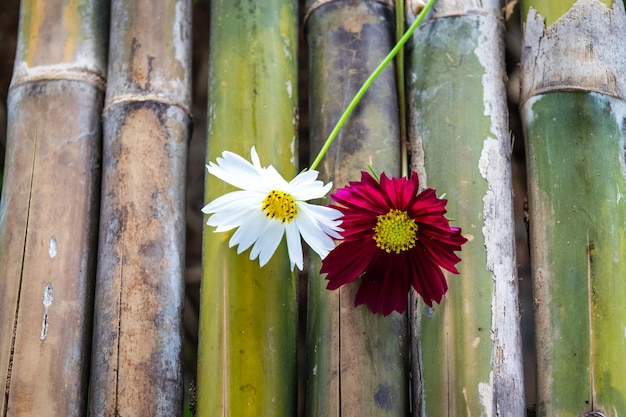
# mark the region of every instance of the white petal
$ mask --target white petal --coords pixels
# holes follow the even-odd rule
[[[338,210],[333,208],[300,202],[298,204],[298,208],[305,212],[308,216],[313,218],[316,223],[324,232],[337,239],[342,239],[341,234],[336,233],[344,230],[339,226],[342,222],[341,218],[343,214]]]
[[[311,181],[318,176],[315,171],[307,171],[299,174],[289,184],[288,192],[293,195],[296,200],[300,201],[304,201],[321,198],[325,196],[329,192],[332,187],[332,183],[330,182],[326,185],[321,181]]]
[[[260,211],[258,214],[254,213],[248,217],[246,221],[242,223],[238,230],[234,233],[229,242],[229,246],[239,245],[237,251],[238,254],[242,253],[258,240],[258,239],[264,232],[268,226],[269,221]]]
[[[323,258],[336,246],[330,235],[341,237],[336,231],[337,229],[342,230],[336,226],[337,221],[330,218],[321,217],[317,219],[315,212],[324,207],[317,206],[304,203],[299,203],[298,208],[301,214],[296,219],[297,225],[302,237],[313,250]]]
[[[251,260],[256,259],[257,255],[259,258],[259,262],[261,267],[266,264],[274,253],[279,244],[282,239],[285,227],[278,221],[269,221],[268,226],[255,243],[251,251],[250,256]]]
[[[316,182],[318,176],[318,172],[314,170],[309,170],[298,173],[300,174],[295,175],[297,176],[288,183],[295,188],[306,186],[312,184]],[[318,182],[322,183],[321,181]]]
[[[264,178],[266,186],[271,189],[286,190],[288,183],[278,171],[271,165],[264,170]]]
[[[226,151],[222,153],[222,158],[217,158],[215,163],[211,162],[206,166],[209,173],[234,186],[241,189],[259,189],[263,184],[263,170],[260,166],[256,166],[240,156],[231,152]]]
[[[334,241],[314,223],[308,218],[303,217],[298,219],[297,225],[302,237],[311,248],[313,250],[323,259],[335,246]]]
[[[337,209],[331,207],[323,206],[301,202],[299,202],[298,205],[302,205],[305,209],[308,215],[314,216],[319,219],[322,219],[330,221],[334,221],[341,218],[343,215],[341,211]]]
[[[241,226],[251,216],[261,211],[258,207],[237,205],[230,210],[219,211],[207,219],[207,225],[217,227],[215,231],[220,232],[231,230],[232,228]]]
[[[254,146],[252,146],[251,151],[251,158],[254,166],[262,169],[262,166],[261,166],[259,157]]]
[[[293,266],[296,265],[300,271],[303,269],[303,255],[299,230],[295,221],[293,221],[287,225],[286,230],[286,237],[289,257],[291,262],[291,268],[293,271]]]
[[[238,191],[234,191],[223,195],[213,200],[202,208],[203,213],[207,214],[225,210],[230,210],[234,207],[239,207],[244,206],[255,205],[260,207],[262,201],[265,196],[264,194],[253,192],[255,191],[240,190]]]

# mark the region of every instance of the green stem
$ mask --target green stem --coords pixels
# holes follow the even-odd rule
[[[317,156],[311,165],[309,169],[314,171],[331,145],[339,131],[362,97],[373,82],[389,63],[403,47],[415,30],[423,20],[436,0],[429,0],[417,17],[414,22],[390,52],[369,77],[352,100],[342,115]]]
[[[396,68],[397,90],[399,109],[399,120],[401,147],[401,177],[408,177],[408,155],[407,134],[406,111],[405,83],[404,72],[404,49],[401,49],[398,53],[396,60]],[[404,15],[404,0],[395,0],[396,18],[396,40],[399,41],[403,34],[405,18]]]

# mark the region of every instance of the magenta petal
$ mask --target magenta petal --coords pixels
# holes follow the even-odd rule
[[[418,256],[412,258],[416,274],[413,275],[412,286],[428,306],[432,306],[433,301],[439,303],[443,295],[447,290],[447,284],[444,275],[438,267],[430,262],[425,261]]]
[[[418,183],[416,174],[412,179],[408,180],[404,178],[394,178],[388,179],[383,172],[381,176],[381,181],[380,185],[383,191],[390,201],[392,207],[403,211],[407,210],[408,206],[412,199],[416,196]]]
[[[340,244],[327,255],[322,262],[320,273],[327,273],[326,279],[328,280],[327,288],[331,290],[336,289],[343,285],[356,279],[359,275],[365,271],[372,258],[366,254],[371,251],[371,245],[364,244],[363,241],[358,240],[356,241],[345,241]]]
[[[408,304],[409,276],[407,269],[408,265],[406,260],[396,259],[405,256],[401,254],[387,254],[381,251],[376,259],[372,263],[365,274],[362,276],[360,285],[355,298],[355,305],[367,304],[374,313],[380,313],[385,316],[389,315],[392,311],[396,311],[400,313],[405,313]]]

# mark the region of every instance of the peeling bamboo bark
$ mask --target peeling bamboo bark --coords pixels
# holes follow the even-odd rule
[[[542,416],[615,416],[626,414],[626,345],[623,338],[626,325],[626,257],[626,200],[626,164],[624,154],[626,139],[626,54],[622,46],[626,43],[626,17],[623,1],[580,0],[567,9],[545,7],[557,2],[525,2],[525,27],[522,61],[522,98],[521,111],[526,138],[528,174],[531,255],[535,303],[535,319],[538,372],[537,385],[537,415]]]
[[[514,231],[510,156],[511,140],[508,129],[504,60],[503,18],[499,0],[466,2],[441,0],[434,5],[429,20],[417,29],[410,46],[408,59],[409,135],[411,143],[412,169],[421,174],[421,184],[447,194],[449,215],[469,239],[461,251],[460,276],[448,275],[449,290],[440,305],[429,308],[414,298],[414,311],[411,317],[412,340],[413,416],[446,416],[477,415],[525,416],[525,411]]]
[[[310,265],[308,318],[307,411],[309,416],[406,416],[408,412],[408,354],[406,342],[406,317],[395,312],[387,317],[375,315],[364,304],[355,309],[354,304],[358,281],[332,292],[326,289],[327,281],[319,275],[320,259],[313,256]],[[307,37],[310,54],[310,119],[312,156],[319,150],[345,109],[365,80],[384,58],[394,44],[394,14],[391,5],[375,1],[339,1],[308,3]],[[370,164],[376,172],[396,176],[400,174],[400,146],[397,98],[394,71],[390,65],[376,80],[346,123],[320,165],[321,177],[333,181],[335,189],[360,178],[360,172]]]
[[[96,287],[90,410],[92,416],[173,416],[182,414],[182,373],[181,358],[185,220],[185,167],[190,126],[190,35],[190,2],[186,0],[169,0],[129,2],[115,0],[112,4],[109,75],[103,121],[103,171],[98,263]]]
[[[0,416],[85,416],[87,404],[87,384],[91,335],[93,279],[95,271],[98,193],[100,174],[100,113],[102,108],[106,63],[107,4],[103,1],[80,1],[70,4],[60,1],[22,1],[18,45],[8,104],[8,139],[3,193],[0,208],[0,382],[5,390],[0,399]]]

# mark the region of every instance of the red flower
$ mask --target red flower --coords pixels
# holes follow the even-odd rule
[[[461,245],[468,241],[461,234],[461,228],[451,227],[445,217],[447,200],[437,198],[433,189],[425,189],[418,196],[419,179],[415,173],[409,178],[389,178],[383,173],[379,182],[367,172],[362,172],[361,182],[353,182],[330,196],[338,205],[332,205],[343,213],[343,241],[331,251],[323,261],[320,273],[327,273],[328,289],[333,290],[353,281],[363,275],[355,300],[355,305],[368,304],[374,313],[379,312],[386,316],[394,310],[403,313],[407,307],[409,287],[413,287],[421,296],[427,305],[432,306],[432,301],[440,302],[448,287],[442,269],[458,274],[455,264],[461,260],[454,252],[461,250]]]

